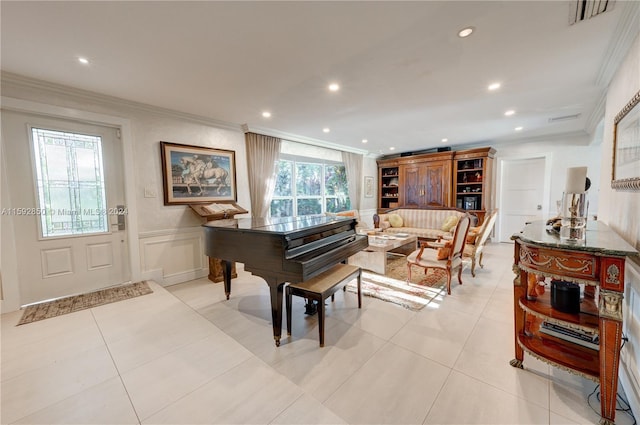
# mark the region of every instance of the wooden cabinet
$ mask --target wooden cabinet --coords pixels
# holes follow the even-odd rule
[[[399,204],[406,207],[418,208],[433,207],[444,207],[451,206],[450,195],[451,164],[451,160],[427,160],[400,165],[400,174],[402,183],[399,196]]]
[[[493,179],[492,175],[493,171],[493,158],[496,151],[492,148],[481,148],[455,152],[453,163],[454,170],[453,174],[454,206],[475,213],[478,217],[481,224],[486,214],[492,210],[493,206],[492,189]]]
[[[552,365],[600,383],[601,389],[601,424],[614,424],[618,379],[618,371],[622,332],[622,302],[624,290],[625,257],[639,255],[636,250],[605,225],[598,221],[588,223],[585,240],[572,243],[564,242],[552,232],[548,232],[545,223],[541,221],[528,224],[523,231],[511,237],[515,241],[514,264],[514,308],[515,328],[514,333],[515,359],[510,362],[512,366],[521,368],[525,352]],[[541,279],[548,281],[552,279],[584,285],[584,294],[578,313],[574,314],[559,311],[553,308],[548,294],[539,295],[530,288]],[[570,340],[566,335],[557,337],[543,331],[543,323],[588,335],[599,335],[599,345],[589,348]]]
[[[378,178],[379,186],[379,201],[378,206],[379,210],[384,210],[398,207],[399,187],[399,169],[396,161],[386,161],[383,166],[379,166],[379,174]]]

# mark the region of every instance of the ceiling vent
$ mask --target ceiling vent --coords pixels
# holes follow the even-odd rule
[[[591,18],[614,8],[613,7],[616,0],[575,0],[570,2],[569,19],[569,25],[571,25]]]
[[[553,117],[548,119],[549,123],[554,123],[572,120],[577,119],[581,114],[582,113],[578,113],[576,114],[563,116]]]

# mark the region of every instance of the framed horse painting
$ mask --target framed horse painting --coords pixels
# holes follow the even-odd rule
[[[236,180],[235,152],[230,150],[216,149],[166,142],[160,142],[164,190],[164,205],[180,205],[231,201],[237,201]]]

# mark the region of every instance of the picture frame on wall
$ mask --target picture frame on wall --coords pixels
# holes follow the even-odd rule
[[[364,197],[369,198],[373,197],[374,193],[374,187],[373,189],[374,181],[374,180],[372,176],[365,176],[364,179]]]
[[[638,91],[621,111],[615,116],[614,123],[613,153],[612,180],[611,187],[615,189],[640,190],[640,105],[640,91]]]
[[[235,151],[160,141],[164,196],[164,205],[179,205],[200,204],[216,202],[232,202],[237,201]]]

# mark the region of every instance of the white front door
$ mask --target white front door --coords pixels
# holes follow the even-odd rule
[[[127,234],[125,228],[127,220],[124,190],[123,149],[118,129],[12,112],[3,115],[3,137],[10,138],[5,145],[13,159],[7,163],[9,185],[11,189],[11,206],[16,237],[17,265],[20,288],[20,303],[24,305],[49,299],[89,292],[129,281],[130,275]],[[37,168],[45,172],[38,175]]]
[[[512,242],[509,237],[522,230],[526,222],[541,219],[545,210],[544,199],[546,175],[545,165],[547,160],[542,156],[541,158],[512,159],[505,159],[500,162],[500,200],[498,225],[500,242]]]

